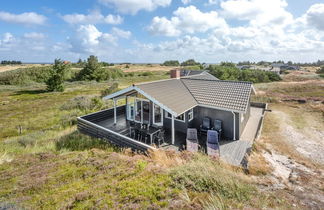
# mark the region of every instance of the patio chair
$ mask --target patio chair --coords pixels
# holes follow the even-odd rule
[[[155,137],[154,142],[157,141],[158,145],[158,147],[160,147],[162,142],[162,144],[165,143],[165,131],[166,130],[162,129],[158,132],[158,134],[153,137]]]
[[[222,121],[220,120],[216,120],[218,119],[214,120],[214,127],[211,129],[217,131],[218,133],[218,137],[220,141],[222,134]]]
[[[201,123],[200,128],[199,130],[201,136],[202,133],[206,133],[207,135],[207,131],[211,129],[211,122],[210,118],[206,117],[204,117],[202,121],[202,125]]]
[[[198,152],[198,147],[199,143],[198,145],[197,129],[193,128],[189,128],[187,129],[187,133],[186,142],[187,150],[191,152]]]
[[[220,156],[219,145],[219,135],[217,131],[213,130],[208,130],[207,135],[207,140],[206,144],[207,148],[207,154],[213,157],[218,157]]]

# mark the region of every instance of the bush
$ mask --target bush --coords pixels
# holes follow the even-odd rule
[[[154,74],[151,72],[144,72],[142,73],[141,73],[137,76],[151,76]]]
[[[324,66],[320,66],[322,67],[320,68],[315,72],[318,74],[324,74]]]
[[[101,98],[88,96],[78,96],[64,103],[60,108],[62,110],[69,110],[78,109],[82,111],[94,110],[98,110],[104,108],[105,105]]]
[[[244,201],[249,200],[256,190],[255,188],[246,183],[238,176],[232,171],[227,169],[219,163],[214,160],[209,159],[207,156],[198,155],[190,162],[184,165],[179,166],[171,171],[170,175],[177,187],[183,189],[192,190],[198,192],[215,192],[224,199],[232,199],[238,201]]]
[[[161,65],[166,66],[179,66],[180,64],[178,60],[168,60],[170,61],[166,61]]]
[[[64,62],[58,59],[56,59],[53,66],[51,71],[50,72],[50,76],[46,82],[48,92],[49,91],[64,91],[64,81],[66,78],[67,73],[69,70],[69,68],[67,64],[64,64]]]
[[[49,78],[51,74],[51,71],[52,67],[48,66],[44,67],[38,67],[22,68],[15,70],[0,73],[0,85],[24,85],[29,84],[33,82],[42,83],[46,82]]]
[[[111,94],[118,91],[119,90],[118,87],[118,83],[113,83],[110,87],[102,91],[101,92],[101,97],[103,97]]]
[[[210,72],[212,74],[216,77],[222,80],[244,81],[247,81],[255,83],[266,82],[275,81],[279,81],[281,80],[280,76],[273,72],[257,70],[253,70],[249,69],[245,70],[239,70],[238,68],[234,67],[229,63],[228,63],[221,65],[211,65],[207,68]]]
[[[65,149],[72,151],[80,151],[87,150],[95,148],[102,149],[109,149],[113,151],[117,151],[119,149],[102,140],[97,138],[94,138],[81,134],[77,131],[70,134],[59,139],[55,144],[56,150],[60,150]]]
[[[195,61],[194,59],[190,59],[181,63],[181,66],[191,66],[200,65],[200,63]]]

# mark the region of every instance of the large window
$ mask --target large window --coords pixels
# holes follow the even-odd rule
[[[155,125],[162,126],[163,124],[163,109],[159,106],[155,104],[153,104],[153,122]]]
[[[185,114],[183,114],[179,115],[179,116],[175,118],[175,120],[183,122],[185,122]],[[172,116],[168,111],[166,117],[170,119],[172,119]]]

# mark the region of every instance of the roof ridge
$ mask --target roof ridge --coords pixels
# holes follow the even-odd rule
[[[143,82],[132,84],[136,86],[137,85],[141,85],[154,83],[166,81],[173,80],[177,80],[177,78],[171,78],[167,79],[157,80],[151,81]]]
[[[199,104],[197,100],[187,86],[181,79],[180,80],[183,85],[188,91],[194,99],[195,100],[197,104]]]
[[[228,82],[237,83],[241,83],[254,84],[251,82],[247,81],[243,81],[227,80],[219,80],[221,79],[216,80],[203,78],[195,78],[185,77],[187,78],[182,77],[182,78],[179,79],[195,80],[203,80],[208,81],[223,82]]]

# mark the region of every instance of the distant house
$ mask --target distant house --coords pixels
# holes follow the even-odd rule
[[[270,65],[274,68],[278,68],[281,70],[279,71],[290,70],[298,70],[301,68],[298,66],[290,65],[282,63],[273,63]]]
[[[185,143],[187,128],[196,128],[199,132],[203,119],[207,118],[210,119],[210,130],[214,125],[214,120],[218,120],[222,122],[221,140],[231,141],[240,139],[250,117],[251,107],[250,101],[251,95],[255,93],[252,83],[248,82],[232,81],[222,81],[205,71],[195,71],[175,69],[170,72],[171,78],[169,79],[150,82],[134,84],[124,89],[104,97],[105,100],[112,100],[114,103],[114,108],[84,116],[78,118],[78,127],[80,131],[86,134],[107,139],[115,144],[132,148],[138,150],[146,150],[151,148],[160,129],[164,130],[164,141],[165,145],[175,146],[179,149],[185,147]],[[132,132],[132,127],[137,126],[141,128],[145,125],[147,129],[140,137]],[[117,106],[117,100],[125,101],[125,105]],[[256,127],[254,133],[258,128],[258,123],[255,123]]]

